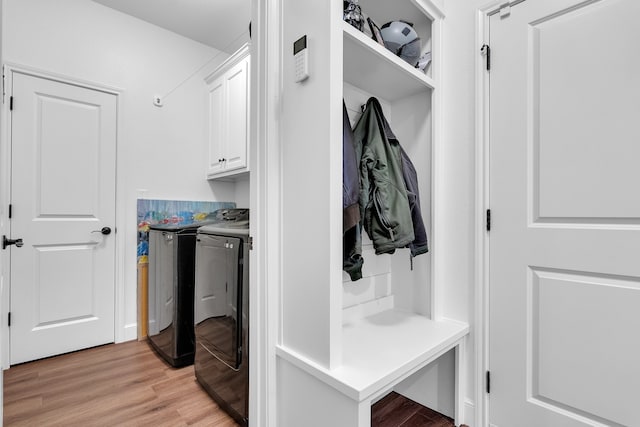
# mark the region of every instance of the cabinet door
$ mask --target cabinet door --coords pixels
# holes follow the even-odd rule
[[[226,96],[226,107],[227,118],[225,170],[229,170],[247,167],[247,139],[249,82],[248,75],[248,66],[249,60],[248,58],[241,61],[227,72],[224,77],[227,91]]]
[[[209,85],[209,121],[208,144],[207,169],[207,175],[218,173],[224,171],[224,163],[223,159],[225,155],[224,151],[226,127],[225,114],[225,89],[224,85],[226,76],[222,76]]]

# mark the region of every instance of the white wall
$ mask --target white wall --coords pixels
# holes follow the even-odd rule
[[[250,181],[248,175],[244,175],[244,176],[236,180],[235,185],[235,196],[234,200],[238,208],[250,208]]]
[[[341,165],[329,159],[340,158],[341,144],[329,143],[342,130],[342,111],[331,106],[340,106],[342,84],[338,66],[332,60],[331,52],[338,47],[337,28],[330,28],[331,13],[338,10],[339,3],[322,1],[302,2],[295,0],[283,0],[282,5],[282,41],[283,45],[281,103],[281,169],[282,225],[282,235],[281,344],[327,367],[339,364],[340,351],[339,342],[341,323],[341,288],[330,285],[340,283],[342,273],[333,266],[341,265]],[[292,45],[301,35],[306,35],[309,49],[309,78],[301,83],[295,83]],[[323,191],[308,191],[311,189],[327,189]]]
[[[145,189],[144,197],[162,199],[235,201],[237,195],[234,183],[211,183],[205,180],[206,95],[203,78],[229,55],[222,53],[207,66],[164,99],[164,105],[161,109],[152,105],[152,95],[169,93],[219,51],[87,0],[3,0],[4,11],[2,45],[5,63],[29,67],[72,78],[121,89],[118,152],[118,214],[123,226],[117,231],[124,234],[123,266],[124,294],[119,296],[121,321],[127,328],[115,331],[117,341],[136,338],[136,198],[142,194],[137,189]]]

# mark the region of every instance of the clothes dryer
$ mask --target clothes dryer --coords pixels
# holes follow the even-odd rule
[[[220,220],[213,224],[200,227],[197,232],[196,245],[196,276],[194,313],[196,345],[194,367],[197,380],[219,405],[243,426],[248,424],[249,367],[249,353],[248,343],[249,337],[249,262],[249,211],[245,209],[230,209],[220,213]]]

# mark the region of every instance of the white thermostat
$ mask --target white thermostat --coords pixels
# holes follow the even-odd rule
[[[294,58],[295,74],[295,83],[301,82],[305,80],[309,77],[308,55],[307,42],[307,36],[305,35],[294,42],[293,47]]]

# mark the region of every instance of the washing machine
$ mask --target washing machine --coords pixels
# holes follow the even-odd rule
[[[249,255],[249,212],[246,208],[221,210],[215,223],[203,226],[197,230],[196,245],[196,273],[194,315],[195,327],[195,354],[194,367],[196,379],[215,401],[241,425],[246,427],[248,420],[249,366],[249,350],[248,346],[249,334]]]
[[[172,366],[177,367],[193,364],[194,355],[194,328],[193,307],[194,295],[196,232],[199,227],[210,222],[210,220],[187,224],[154,224],[149,229],[149,275],[148,298],[148,341],[157,353]]]

